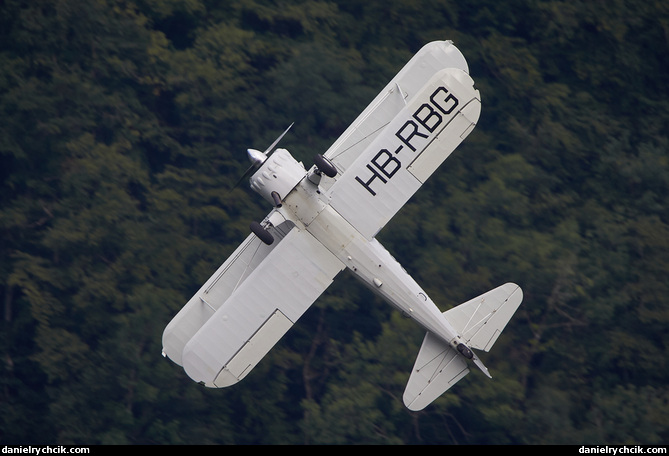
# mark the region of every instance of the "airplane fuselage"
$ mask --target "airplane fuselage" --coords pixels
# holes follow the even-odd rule
[[[412,318],[426,329],[454,347],[458,346],[461,342],[456,330],[443,317],[442,313],[428,295],[379,242],[375,238],[367,239],[328,204],[327,195],[318,185],[318,179],[313,170],[308,173],[304,171],[304,176],[268,217],[270,223],[277,224],[288,219],[300,228],[307,231],[331,252],[359,279],[373,291],[404,314]],[[268,188],[259,193],[267,198]],[[296,171],[286,171],[286,175],[294,176]],[[287,154],[286,150],[280,150],[282,154]],[[281,176],[277,175],[277,181],[281,181]]]

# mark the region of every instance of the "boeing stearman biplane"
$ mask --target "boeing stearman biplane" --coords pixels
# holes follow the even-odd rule
[[[429,43],[417,53],[326,152],[314,158],[314,165],[308,170],[285,149],[275,147],[281,137],[264,152],[248,149],[250,186],[275,207],[262,222],[252,222],[250,235],[208,280],[166,327],[163,337],[163,353],[182,367],[192,379],[212,388],[229,387],[244,378],[330,285],[337,274],[346,268],[387,301],[427,330],[404,393],[404,404],[411,410],[421,410],[467,374],[470,360],[490,378],[490,374],[473,350],[489,351],[522,301],[522,290],[511,282],[442,313],[427,294],[374,237],[476,126],[482,105],[463,54],[448,40]]]

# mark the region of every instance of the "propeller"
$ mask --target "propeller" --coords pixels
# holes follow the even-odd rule
[[[264,152],[254,149],[247,149],[247,154],[252,164],[251,165],[237,182],[233,188],[238,187],[243,181],[248,180],[253,173],[263,164],[275,147],[288,132],[294,124],[294,121]]]

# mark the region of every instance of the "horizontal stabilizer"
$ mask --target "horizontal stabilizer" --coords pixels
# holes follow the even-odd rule
[[[444,315],[451,324],[464,339],[466,344],[471,348],[489,351],[523,300],[523,292],[517,284],[507,283],[482,295],[445,312]]]
[[[445,342],[428,331],[424,339],[403,396],[404,403],[409,410],[417,411],[423,409],[466,375],[469,371],[466,360]]]

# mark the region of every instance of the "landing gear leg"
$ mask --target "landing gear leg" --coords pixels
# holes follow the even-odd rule
[[[335,166],[326,158],[322,154],[318,154],[314,156],[314,163],[320,172],[333,179],[337,174],[337,170]]]

